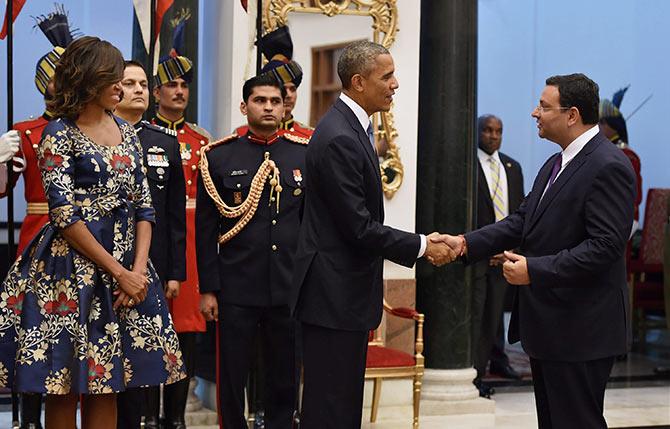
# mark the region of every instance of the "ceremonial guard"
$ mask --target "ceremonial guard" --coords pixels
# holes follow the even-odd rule
[[[279,126],[279,133],[288,131],[293,135],[310,138],[313,132],[312,128],[294,119],[292,112],[297,102],[297,89],[301,83],[303,75],[300,65],[292,59],[293,53],[293,46],[288,27],[282,26],[262,37],[260,46],[263,54],[269,61],[261,70],[261,74],[268,73],[273,75],[286,88],[286,96],[284,100],[284,115]],[[237,135],[242,136],[248,132],[248,125],[243,125],[234,130]]]
[[[248,120],[248,132],[241,136],[235,134],[206,146],[200,164],[196,217],[196,240],[199,272],[208,274],[200,279],[201,307],[207,320],[218,320],[218,396],[221,425],[227,429],[246,428],[244,389],[252,362],[254,340],[259,334],[266,361],[265,428],[291,428],[298,384],[295,367],[295,322],[290,313],[289,302],[293,265],[306,179],[304,175],[308,139],[289,132],[279,133],[278,125],[283,115],[283,99],[286,90],[270,73],[249,79],[244,85],[241,110]]]
[[[144,152],[144,163],[156,218],[151,241],[150,258],[164,286],[166,298],[171,299],[179,295],[181,282],[186,279],[186,236],[184,179],[177,132],[142,120],[142,116],[148,107],[149,100],[148,79],[142,65],[134,61],[126,61],[124,76],[121,85],[124,95],[123,99],[117,106],[115,114],[134,125]],[[159,387],[130,389],[117,395],[118,418],[116,426],[120,429],[140,428],[142,414],[146,415],[144,429],[158,429]],[[174,404],[166,403],[166,428],[184,428],[183,410],[175,409]]]
[[[199,282],[195,251],[195,217],[198,165],[202,150],[211,140],[209,133],[195,124],[185,121],[184,113],[189,101],[189,84],[192,80],[194,71],[192,61],[183,55],[183,32],[188,15],[182,16],[174,31],[173,46],[169,56],[160,61],[154,80],[153,94],[157,104],[156,117],[152,120],[154,124],[176,132],[179,145],[185,184],[186,230],[186,280],[182,283],[178,295],[170,299],[170,308],[184,358],[189,378],[166,387],[163,392],[164,413],[169,424],[172,419],[176,429],[179,423],[183,424],[185,410],[189,388],[189,379],[194,376],[196,361],[196,333],[206,331],[205,321],[199,309]]]
[[[630,148],[627,130],[626,120],[620,111],[620,107],[624,96],[629,87],[628,86],[621,89],[614,94],[611,101],[607,99],[601,100],[599,112],[600,116],[599,124],[600,128],[607,138],[624,152],[631,162],[636,176],[636,191],[634,221],[635,225],[633,231],[636,230],[639,224],[639,206],[643,198],[641,168],[641,160],[635,151]]]
[[[17,255],[21,253],[44,225],[49,221],[47,201],[42,183],[41,175],[38,163],[37,152],[43,131],[52,117],[50,112],[46,108],[42,115],[14,124],[13,129],[19,132],[21,140],[20,150],[13,159],[13,168],[16,173],[22,173],[24,178],[24,193],[27,206],[26,215],[22,222],[17,249]],[[36,66],[35,83],[38,90],[44,98],[45,102],[51,98],[53,89],[51,83],[57,62],[73,39],[66,12],[63,7],[57,5],[55,11],[45,15],[37,17],[37,25],[54,47],[54,48],[39,59]],[[42,394],[21,394],[21,427],[29,429],[41,428],[40,422]],[[8,186],[14,187],[18,179],[19,174],[11,174],[11,181]],[[5,196],[7,192],[0,192],[0,198]]]

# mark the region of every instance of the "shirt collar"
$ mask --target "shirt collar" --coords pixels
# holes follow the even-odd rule
[[[492,157],[495,160],[501,165],[501,161],[499,155],[499,151],[496,150],[493,154],[490,155],[481,149],[479,147],[477,150],[478,157],[480,161],[482,164],[489,161],[487,160]]]
[[[578,154],[585,146],[599,131],[599,127],[596,123],[596,125],[586,131],[579,136],[568,145],[562,152],[562,168]]]
[[[281,135],[278,131],[271,135],[266,138],[254,135],[250,129],[246,135],[249,141],[256,144],[261,145],[269,146],[278,141],[278,140]]]
[[[185,123],[185,119],[183,116],[179,119],[175,121],[171,121],[163,116],[156,112],[156,116],[154,120],[156,124],[172,130],[178,131],[183,127]]]
[[[370,124],[370,118],[362,107],[352,99],[343,92],[342,91],[339,97],[352,111],[358,120],[362,127],[365,132],[367,132],[368,127]]]
[[[290,118],[282,121],[279,126],[279,129],[291,131],[294,125],[294,119],[292,115]]]

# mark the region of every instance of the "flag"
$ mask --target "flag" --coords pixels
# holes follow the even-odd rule
[[[145,49],[148,54],[150,50],[151,4],[151,0],[132,0],[139,25]],[[153,40],[157,42],[164,16],[167,11],[173,4],[174,0],[156,0],[155,23],[155,28],[153,36]]]
[[[13,24],[25,3],[27,0],[11,0],[13,3],[13,9],[12,24]],[[3,26],[0,32],[0,40],[4,40],[7,35],[8,27],[8,16],[7,18],[8,10],[8,4],[5,13],[5,17],[3,21]]]

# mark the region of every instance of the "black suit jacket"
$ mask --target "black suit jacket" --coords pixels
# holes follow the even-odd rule
[[[522,169],[519,163],[510,157],[501,152],[497,152],[505,170],[507,181],[507,190],[509,213],[511,213],[520,206],[524,198]],[[495,222],[495,216],[492,201],[490,196],[491,192],[485,177],[482,165],[478,161],[478,182],[477,205],[477,229]]]
[[[630,327],[628,323],[628,296],[624,252],[633,219],[635,192],[635,175],[627,157],[598,132],[566,167],[540,201],[557,154],[549,158],[537,175],[531,191],[518,210],[501,221],[467,234],[468,259],[474,261],[483,259],[506,249],[519,248],[519,253],[526,256],[531,285],[516,287],[515,301],[509,333],[510,342],[521,340],[524,349],[530,356],[538,359],[568,361],[585,361],[626,353],[630,340]]]
[[[156,215],[156,222],[153,230],[150,251],[150,258],[162,281],[175,280],[184,281],[186,277],[186,245],[185,182],[178,142],[175,132],[149,123],[144,120],[136,125],[136,131],[144,151],[144,164]]]
[[[294,305],[296,317],[304,322],[333,329],[364,331],[376,328],[380,324],[383,298],[382,287],[383,258],[408,267],[414,266],[420,247],[420,238],[417,234],[405,232],[383,225],[384,217],[380,171],[377,157],[361,124],[348,106],[338,99],[319,123],[311,139],[306,158],[307,182],[308,189],[304,204],[304,213],[299,236],[294,275],[295,294]]]

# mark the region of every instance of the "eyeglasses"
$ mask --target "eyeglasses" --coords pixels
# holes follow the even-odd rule
[[[540,105],[536,105],[533,111],[536,111],[542,114],[546,111],[557,110],[568,110],[572,107],[545,107]]]

